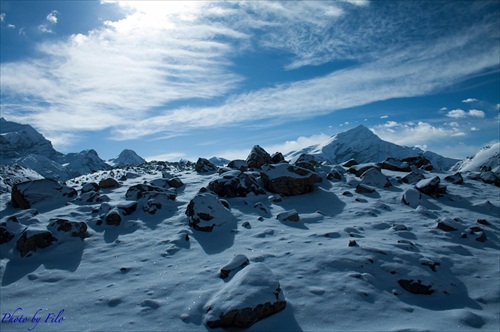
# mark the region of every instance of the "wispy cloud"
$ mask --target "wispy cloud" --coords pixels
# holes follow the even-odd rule
[[[468,103],[477,102],[478,100],[474,98],[468,98],[464,100],[461,101],[464,103]]]
[[[52,24],[56,24],[58,21],[57,15],[59,14],[58,11],[54,10],[52,12],[48,14],[46,18],[48,22]]]
[[[468,111],[468,112],[461,109],[454,109],[456,110],[449,111],[446,116],[449,117],[458,119],[461,118],[472,117],[479,118],[483,118],[485,117],[485,113],[483,111],[474,109]]]
[[[0,22],[4,22],[6,15],[5,13],[0,13]]]
[[[42,32],[47,33],[54,33],[52,29],[52,27],[56,25],[58,21],[58,17],[56,16],[60,13],[58,11],[54,10],[53,9],[46,17],[46,19],[47,23],[38,25],[38,29]]]

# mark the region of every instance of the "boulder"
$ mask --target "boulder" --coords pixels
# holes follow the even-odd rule
[[[61,239],[65,236],[73,237],[77,237],[82,240],[86,237],[87,233],[87,224],[84,222],[79,222],[71,221],[64,219],[58,218],[56,219],[52,219],[47,228],[54,234],[62,234],[57,238]]]
[[[50,231],[46,230],[40,230],[27,228],[22,234],[19,238],[16,243],[16,249],[20,252],[21,257],[30,256],[32,252],[36,252],[39,249],[47,248],[53,243],[57,241]]]
[[[316,171],[315,167],[320,165],[320,162],[316,160],[314,156],[313,155],[305,154],[300,154],[299,156],[292,159],[290,163],[295,166],[304,168],[314,172]]]
[[[203,158],[199,158],[196,163],[195,166],[195,171],[200,173],[204,173],[213,172],[217,170],[217,166],[213,164],[207,159]]]
[[[432,289],[432,285],[426,285],[422,284],[420,280],[416,281],[412,280],[401,279],[397,281],[399,282],[398,283],[402,288],[411,293],[414,294],[430,295],[436,292]]]
[[[238,170],[242,172],[246,172],[248,169],[248,165],[246,161],[244,160],[233,160],[229,162],[227,166],[229,168]]]
[[[388,178],[383,174],[376,168],[370,168],[364,172],[361,176],[362,181],[360,182],[365,185],[374,186],[380,188],[384,187],[385,188],[390,187],[392,186]]]
[[[96,192],[100,190],[100,188],[98,184],[94,182],[90,183],[87,183],[82,186],[81,190],[81,194],[87,193],[90,192]]]
[[[258,145],[255,145],[252,149],[249,155],[246,160],[247,164],[249,168],[260,168],[265,165],[270,164],[272,163],[272,159],[270,155],[262,148]]]
[[[10,232],[5,226],[0,226],[0,245],[11,241],[15,236],[14,233]]]
[[[277,164],[280,163],[285,162],[285,159],[282,153],[280,152],[275,152],[271,157],[271,161],[273,164]]]
[[[480,179],[484,182],[489,184],[493,184],[497,186],[498,187],[500,187],[500,177],[497,176],[494,172],[490,171],[483,171],[480,175]]]
[[[425,170],[430,171],[434,168],[431,164],[430,160],[422,156],[416,156],[414,157],[410,157],[402,159],[403,162],[407,162],[410,166],[412,165],[418,168],[424,169]]]
[[[50,203],[64,203],[77,196],[77,192],[72,188],[64,185],[56,180],[48,179],[41,179],[39,180],[29,181],[16,184],[12,187],[11,200],[13,206],[27,209],[31,207],[35,204]]]
[[[233,327],[244,328],[249,327],[256,322],[283,310],[286,306],[286,302],[278,280],[271,270],[261,262],[249,265],[239,272],[217,293],[210,299],[206,305],[206,311],[205,322],[208,327],[213,328],[226,328]]]
[[[173,188],[179,188],[183,186],[184,184],[181,179],[177,178],[179,177],[174,177],[167,180],[168,185]]]
[[[119,184],[115,179],[111,178],[105,178],[107,179],[102,179],[99,183],[99,187],[102,189],[115,188],[119,187]]]
[[[411,188],[408,189],[403,192],[401,199],[401,200],[404,204],[409,206],[413,208],[417,208],[420,204],[421,200],[421,194],[418,190]]]
[[[176,193],[175,189],[167,189],[156,186],[145,184],[138,184],[130,187],[127,191],[125,195],[126,199],[133,200],[139,200],[141,199],[148,200],[152,198],[164,198],[168,200],[176,200]]]
[[[454,184],[463,184],[464,180],[460,172],[458,172],[453,175],[446,176],[444,179],[446,181],[451,182]]]
[[[280,164],[263,166],[260,174],[265,188],[271,192],[280,194],[286,196],[290,196],[303,194],[311,192],[314,190],[314,184],[322,181],[318,174],[306,169],[284,163]]]
[[[356,165],[360,165],[359,164],[356,160],[352,159],[349,160],[342,164],[342,166],[348,168]]]
[[[300,221],[300,217],[298,213],[295,209],[291,209],[293,210],[286,211],[281,213],[277,215],[276,219],[280,220],[281,221],[291,221],[296,222]]]
[[[361,164],[355,165],[349,168],[348,171],[350,173],[355,175],[355,176],[359,177],[368,170],[372,168],[374,168],[380,171],[380,167],[373,163],[368,163],[366,164]]]
[[[259,185],[254,177],[250,174],[246,173],[236,170],[233,171],[225,172],[217,179],[210,182],[208,186],[208,189],[214,192],[221,197],[245,197],[251,193],[258,195],[265,194],[265,192]]]
[[[233,257],[231,261],[222,267],[220,273],[220,278],[224,279],[228,278],[231,272],[238,270],[244,267],[249,264],[249,260],[246,255],[240,254],[238,254]]]
[[[374,193],[376,190],[372,188],[371,188],[366,185],[360,183],[360,184],[357,185],[355,189],[355,192],[361,194],[365,194]]]
[[[403,172],[411,172],[412,170],[409,163],[408,162],[404,162],[398,159],[392,158],[387,158],[386,160],[382,162],[377,164],[381,169],[384,169],[392,171]]]
[[[401,180],[403,183],[412,184],[416,183],[426,178],[425,177],[423,174],[413,171],[412,172],[404,176]]]
[[[440,185],[440,180],[439,176],[434,176],[433,178],[425,179],[418,182],[415,186],[416,189],[421,192],[425,194],[430,196],[434,196],[439,197],[441,193],[442,194],[446,193],[446,186],[444,186]]]
[[[207,192],[198,193],[189,203],[185,212],[189,219],[189,226],[198,231],[211,232],[213,231],[214,227],[221,227],[225,225],[230,225],[234,223],[235,218],[226,206],[220,201],[216,195],[207,191]]]

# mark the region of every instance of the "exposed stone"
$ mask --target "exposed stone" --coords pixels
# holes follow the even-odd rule
[[[57,241],[50,231],[46,230],[32,230],[28,228],[26,231],[24,231],[17,241],[16,244],[16,249],[20,252],[21,257],[30,256],[32,252],[36,252],[38,248],[39,249],[47,248],[53,243]]]
[[[336,170],[332,169],[327,175],[327,179],[331,181],[332,180],[341,180],[342,178],[342,174],[341,174]]]
[[[355,192],[361,194],[367,194],[375,192],[375,189],[369,187],[361,183],[357,185],[355,189]]]
[[[12,240],[15,236],[15,235],[8,230],[7,229],[6,227],[2,226],[0,226],[0,245],[8,242]]]
[[[249,264],[249,260],[246,255],[240,254],[238,254],[233,257],[231,261],[222,267],[220,273],[220,278],[225,279],[229,276],[231,272],[238,270],[243,267]]]
[[[292,210],[286,211],[279,214],[278,214],[276,218],[281,221],[291,221],[296,222],[300,221],[300,217],[297,211],[293,209]]]
[[[412,172],[403,177],[401,180],[403,183],[412,184],[416,183],[426,178],[425,177],[422,173],[412,171]]]
[[[59,218],[55,219],[52,219],[47,228],[54,233],[61,232],[67,233],[70,237],[77,237],[83,240],[86,236],[88,228],[86,222],[79,222],[71,221],[64,219]]]
[[[369,164],[361,164],[355,165],[349,168],[348,171],[350,173],[355,174],[355,176],[359,177],[368,170],[372,168],[374,168],[380,171],[380,167],[375,164],[371,163],[367,163]]]
[[[422,284],[420,280],[416,281],[412,280],[401,279],[397,281],[399,282],[398,283],[402,288],[411,293],[414,294],[430,295],[434,293],[436,291],[432,290],[432,285],[426,285]]]
[[[493,184],[497,186],[498,187],[500,187],[500,177],[497,176],[494,172],[490,171],[485,171],[480,174],[480,179],[484,182],[489,184]]]
[[[152,198],[164,198],[170,200],[176,200],[176,193],[175,189],[167,189],[156,186],[145,184],[139,184],[130,187],[127,191],[125,197],[128,199],[136,200],[143,199],[148,200]]]
[[[386,160],[382,162],[377,164],[381,169],[384,169],[392,171],[403,172],[411,172],[412,170],[408,162],[404,162],[398,159],[392,158],[387,158]]]
[[[99,191],[100,188],[98,184],[94,182],[90,183],[87,183],[82,186],[81,191],[82,194],[89,192],[95,192]]]
[[[285,162],[285,159],[282,153],[280,152],[275,152],[271,157],[271,161],[273,164],[277,164],[280,163]]]
[[[251,193],[258,195],[265,194],[265,192],[259,185],[254,177],[247,173],[236,170],[230,171],[223,174],[217,179],[210,182],[207,188],[214,192],[221,197],[245,197]]]
[[[477,219],[477,223],[488,226],[491,226],[491,223],[489,222],[487,221],[489,220],[483,219]]]
[[[440,180],[439,176],[434,176],[433,178],[421,180],[415,186],[416,189],[425,194],[430,196],[434,196],[439,197],[441,193],[442,194],[446,193],[446,186],[444,186],[440,185]]]
[[[406,162],[410,165],[413,165],[417,167],[417,168],[421,168],[430,172],[433,168],[431,164],[430,160],[422,156],[414,156],[416,157],[411,157],[405,158],[401,161]]]
[[[458,230],[458,228],[454,228],[456,227],[450,225],[444,221],[439,221],[437,225],[437,228],[447,232],[454,231]]]
[[[107,179],[102,179],[99,183],[99,187],[103,189],[111,188],[115,188],[119,187],[119,184],[115,179],[111,178],[105,178]]]
[[[238,170],[242,172],[246,172],[248,169],[248,165],[246,161],[245,160],[241,160],[237,159],[239,160],[233,160],[228,163],[227,167]]]
[[[321,178],[315,173],[303,168],[283,163],[282,164],[272,165],[268,165],[262,168],[260,174],[265,188],[270,191],[276,193],[286,196],[290,196],[303,194],[311,192],[314,190],[314,183],[321,182]]]
[[[383,174],[378,169],[374,168],[370,168],[364,172],[361,176],[362,181],[361,182],[362,184],[376,187],[383,188],[391,187],[392,185],[387,177]]]
[[[217,170],[217,166],[213,164],[208,160],[204,158],[199,158],[196,163],[195,166],[195,171],[201,173],[213,172]]]
[[[352,247],[357,246],[357,242],[354,240],[349,240],[348,245],[350,247]]]
[[[454,184],[463,184],[464,180],[460,172],[458,172],[453,175],[452,175],[447,176],[443,179]]]
[[[258,145],[255,145],[252,149],[249,155],[246,160],[247,164],[249,168],[260,168],[265,165],[272,163],[272,160],[270,155],[262,148]]]
[[[342,166],[348,168],[356,165],[360,165],[359,164],[356,160],[352,159],[349,160],[342,164]]]
[[[116,226],[120,225],[122,218],[118,210],[116,209],[112,209],[112,210],[108,212],[105,218],[105,220],[106,224]]]
[[[29,181],[16,184],[12,187],[11,200],[13,206],[27,209],[38,203],[59,202],[63,203],[69,199],[77,196],[77,192],[72,188],[68,187],[57,181],[50,179],[41,179],[39,180]]]
[[[200,231],[209,232],[213,231],[214,227],[232,223],[236,220],[233,215],[213,193],[207,192],[200,192],[189,203],[185,212],[189,219],[189,226],[196,230]]]
[[[304,168],[309,170],[313,172],[316,172],[315,167],[320,165],[320,164],[315,158],[313,155],[306,154],[302,154],[297,157],[293,159],[292,158],[291,164],[295,165],[295,166]]]

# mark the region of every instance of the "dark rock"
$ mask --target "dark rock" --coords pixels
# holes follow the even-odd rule
[[[200,173],[204,173],[213,172],[217,170],[217,166],[213,164],[208,160],[204,158],[199,158],[196,163],[195,166],[195,171]]]
[[[252,149],[249,155],[246,160],[247,164],[249,168],[260,168],[265,165],[272,163],[272,160],[270,155],[262,148],[258,145],[255,145]]]
[[[260,173],[263,184],[266,189],[272,192],[287,196],[299,195],[311,192],[314,190],[314,183],[321,182],[321,178],[317,174],[306,169],[283,163],[281,164],[264,166]]]
[[[392,185],[387,177],[383,174],[376,168],[370,168],[360,175],[361,179],[362,179],[361,184],[383,188],[391,187]]]
[[[486,233],[483,231],[482,231],[480,236],[475,239],[477,241],[481,242],[485,242],[487,240]]]
[[[452,175],[447,176],[443,179],[454,184],[463,184],[464,180],[460,172],[458,172],[453,175]]]
[[[71,221],[64,219],[56,218],[58,219],[52,219],[47,228],[54,233],[61,232],[67,233],[70,237],[77,237],[81,239],[81,240],[85,239],[87,232],[88,228],[86,222],[77,222]]]
[[[16,184],[12,187],[11,198],[12,206],[26,209],[30,208],[33,204],[53,202],[66,202],[70,198],[76,197],[78,193],[74,189],[64,185],[57,181],[50,179],[42,179],[38,180],[30,181]]]
[[[2,226],[0,226],[0,245],[8,242],[12,240],[15,236],[14,234],[8,231],[6,227]]]
[[[335,170],[333,170],[329,172],[327,176],[327,179],[331,181],[332,180],[341,180],[342,178],[342,174]]]
[[[430,196],[434,196],[439,197],[441,193],[442,194],[446,193],[446,186],[444,186],[440,185],[440,180],[439,176],[434,176],[433,178],[421,180],[415,186],[416,189],[421,192],[425,194]]]
[[[420,280],[416,281],[412,280],[400,279],[399,281],[398,279],[398,284],[404,289],[409,292],[413,294],[431,295],[436,291],[432,290],[432,285],[423,285]]]
[[[356,160],[352,159],[349,160],[342,164],[342,166],[348,168],[356,165],[360,165],[359,164]]]
[[[350,247],[352,247],[357,246],[357,242],[354,240],[349,240],[348,245]]]
[[[32,252],[36,252],[38,248],[39,249],[47,248],[53,243],[57,241],[50,231],[44,230],[30,230],[29,228],[25,231],[24,231],[16,243],[16,248],[19,252],[22,257],[29,256]]]
[[[270,269],[261,263],[254,263],[249,265],[235,275],[207,304],[207,313],[205,319],[207,326],[211,328],[223,327],[221,328],[237,327],[244,328],[249,327],[258,321],[274,314],[282,310],[286,307],[286,302],[279,283],[277,279]]]
[[[458,229],[454,227],[453,227],[442,221],[441,221],[437,223],[437,228],[447,232],[451,231],[455,231]]]
[[[408,162],[404,162],[400,160],[393,158],[389,158],[384,161],[380,163],[376,164],[382,169],[384,169],[392,171],[403,172],[411,172],[412,170]]]
[[[159,187],[146,184],[139,184],[130,187],[127,191],[125,195],[126,199],[136,200],[143,199],[148,200],[154,198],[164,198],[168,200],[176,200],[176,194],[175,189],[167,189]]]
[[[416,157],[411,157],[405,158],[401,161],[406,162],[410,165],[413,165],[417,167],[417,168],[421,168],[430,172],[433,168],[431,164],[430,160],[422,156],[414,156]]]
[[[302,154],[292,160],[291,163],[295,166],[307,169],[313,172],[316,172],[315,167],[320,165],[320,162],[316,160],[314,156],[312,155],[306,154]]]
[[[246,172],[248,169],[248,165],[246,161],[244,160],[233,160],[228,163],[227,167],[238,170],[241,172]]]
[[[289,221],[296,222],[300,221],[300,217],[297,211],[293,209],[293,210],[286,211],[281,213],[277,215],[276,219],[280,220],[281,221]]]
[[[122,218],[120,214],[117,210],[118,209],[114,209],[110,211],[109,211],[105,218],[106,223],[109,225],[117,226],[121,224]]]
[[[489,221],[485,219],[477,219],[477,223],[488,226],[491,226],[491,223],[487,222]]]
[[[494,172],[490,171],[485,171],[480,174],[480,179],[484,182],[490,184],[494,184],[495,186],[500,187],[500,177],[497,176]]]
[[[413,171],[402,178],[401,177],[401,181],[404,183],[411,184],[416,183],[426,178],[425,177],[423,174],[417,172],[413,172]]]
[[[115,179],[111,178],[105,178],[107,179],[102,179],[99,183],[99,187],[102,189],[112,188],[116,188],[119,187],[119,184]]]
[[[130,203],[126,203],[118,205],[117,207],[123,215],[124,216],[130,215],[131,214],[136,211],[137,207],[137,202],[128,202]]]
[[[235,271],[249,264],[249,260],[246,256],[242,254],[237,254],[239,255],[235,255],[231,261],[223,267],[221,268],[220,273],[220,278],[225,279],[229,276],[232,271]]]
[[[271,157],[271,161],[273,164],[277,164],[280,163],[285,162],[285,159],[282,153],[280,152],[275,152]]]
[[[235,218],[232,214],[215,195],[209,192],[202,192],[204,193],[199,193],[191,200],[186,209],[185,213],[189,219],[189,226],[196,230],[206,232],[212,232],[215,227],[233,223]]]
[[[247,228],[245,229],[249,229],[251,228],[251,224],[247,221],[245,221],[242,223],[242,227]]]
[[[223,174],[217,179],[210,182],[208,186],[208,189],[214,192],[221,197],[245,197],[251,193],[258,195],[265,194],[265,192],[259,185],[254,177],[247,173],[243,173],[239,171],[235,170]]]
[[[96,192],[100,190],[100,188],[98,184],[94,182],[90,183],[87,183],[82,186],[81,191],[82,194],[89,192]]]
[[[355,192],[361,194],[365,194],[374,193],[375,191],[375,189],[373,189],[363,184],[358,184],[355,189]]]
[[[359,177],[368,170],[372,168],[374,168],[380,171],[380,167],[375,164],[371,163],[367,163],[369,164],[361,164],[355,165],[349,168],[348,171],[349,173],[354,174],[355,174],[355,176]]]

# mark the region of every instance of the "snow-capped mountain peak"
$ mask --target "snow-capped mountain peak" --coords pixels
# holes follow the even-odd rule
[[[485,146],[473,156],[465,158],[465,159],[457,163],[452,169],[454,171],[458,171],[462,172],[469,171],[480,171],[484,167],[489,167],[493,169],[500,165],[500,142],[496,142],[498,143],[490,144]]]
[[[138,165],[145,163],[146,161],[141,157],[134,151],[130,149],[124,149],[119,155],[117,158],[110,159],[107,163],[108,164],[115,167],[123,166]]]

